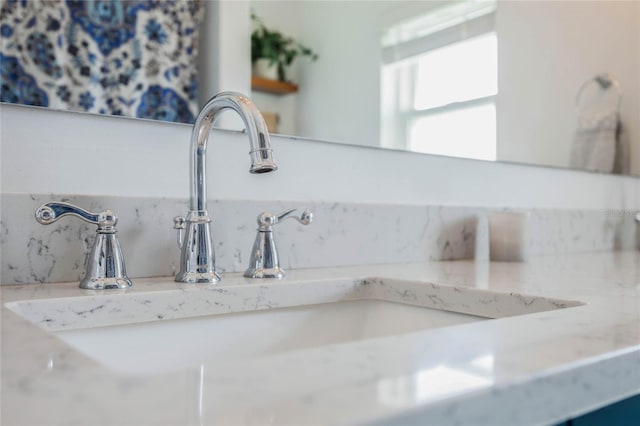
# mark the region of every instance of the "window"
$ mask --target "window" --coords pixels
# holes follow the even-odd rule
[[[440,9],[437,13],[441,19],[450,23],[449,27],[442,29],[442,21],[434,22],[433,13],[415,20],[409,27],[413,30],[393,28],[383,37],[383,53],[384,63],[381,70],[382,116],[382,144],[387,147],[406,148],[419,152],[460,157],[491,160],[496,160],[496,114],[495,101],[497,93],[497,38],[493,28],[493,8],[489,9],[487,3],[467,2],[454,5],[459,8],[462,4],[476,8],[471,11],[464,9],[461,18],[459,10],[449,11],[449,16]],[[430,25],[438,31],[417,27],[415,23],[420,21]],[[413,39],[411,33],[419,35]]]

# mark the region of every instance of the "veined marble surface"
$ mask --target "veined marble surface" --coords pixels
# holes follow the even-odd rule
[[[280,224],[274,230],[282,265],[285,269],[427,261],[431,260],[488,259],[488,236],[487,215],[491,209],[458,207],[358,204],[310,202],[300,206],[285,202],[225,201],[210,201],[209,209],[214,219],[213,230],[217,267],[221,272],[241,272],[246,269],[255,236],[257,214],[268,209],[275,213],[290,207],[310,208],[314,213],[314,222],[307,227],[291,221]],[[187,200],[52,195],[2,194],[0,219],[1,282],[5,284],[15,283],[79,281],[84,272],[84,261],[95,235],[95,227],[74,218],[63,218],[54,224],[43,227],[34,220],[34,212],[43,202],[66,201],[96,212],[109,207],[119,215],[118,229],[129,277],[169,276],[175,273],[179,255],[172,217],[187,213]],[[639,235],[632,215],[614,211],[531,210],[530,252],[535,255],[631,249],[637,247]]]
[[[0,290],[2,299],[2,424],[130,425],[221,424],[445,424],[504,425],[550,424],[591,410],[640,392],[640,252],[626,252],[535,257],[529,263],[501,263],[481,261],[441,262],[293,270],[284,281],[252,281],[235,274],[224,274],[221,285],[211,287],[176,284],[170,278],[138,279],[132,289],[105,293],[78,289],[76,283],[3,286]],[[412,300],[438,307],[461,309],[474,294],[486,292],[495,296],[480,299],[486,314],[500,319],[299,350],[249,359],[204,360],[199,367],[153,375],[135,375],[110,370],[69,347],[45,329],[104,324],[113,321],[164,321],[172,317],[204,314],[206,301],[219,303],[218,310],[247,309],[248,305],[270,309],[310,294],[319,301],[364,293],[380,297],[388,290],[402,302]],[[73,311],[63,309],[58,314],[65,324],[53,324],[40,314],[52,303],[83,308]],[[546,308],[524,315],[502,318],[506,306],[532,307],[537,303]],[[109,299],[130,306],[129,312],[109,313],[95,307]],[[6,306],[32,318],[41,318],[43,326],[34,325]],[[150,308],[147,298],[160,301]]]

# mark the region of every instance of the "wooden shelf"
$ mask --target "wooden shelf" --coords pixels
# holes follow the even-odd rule
[[[296,84],[290,83],[274,80],[264,78],[256,76],[252,76],[251,82],[252,84],[252,89],[258,91],[278,95],[282,95],[294,93],[298,92],[298,87]]]

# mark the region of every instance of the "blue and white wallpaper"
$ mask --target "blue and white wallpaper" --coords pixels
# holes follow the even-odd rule
[[[2,41],[0,55],[0,101],[112,115],[119,115],[188,123],[192,123],[197,113],[197,62],[199,27],[204,10],[199,0],[1,0],[0,5],[0,33]]]

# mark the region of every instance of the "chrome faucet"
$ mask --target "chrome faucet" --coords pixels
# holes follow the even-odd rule
[[[107,209],[99,213],[93,213],[71,204],[63,202],[52,202],[41,205],[35,212],[35,218],[40,224],[49,225],[66,216],[73,216],[98,226],[96,236],[90,253],[86,260],[86,269],[85,274],[80,283],[80,288],[93,290],[116,289],[123,289],[131,287],[132,283],[126,274],[124,258],[117,235],[116,225],[118,221],[117,215],[112,211]]]
[[[278,224],[284,220],[289,218],[297,220],[301,225],[309,225],[313,220],[313,214],[310,210],[306,209],[300,213],[293,208],[281,212],[275,215],[269,212],[263,212],[257,218],[258,227],[256,236],[252,250],[248,267],[243,276],[250,278],[271,278],[280,279],[285,276],[285,271],[280,265],[278,253],[275,241],[273,235],[273,226]]]
[[[196,119],[191,136],[190,149],[190,208],[186,218],[178,217],[174,218],[174,228],[179,230],[178,238],[181,251],[180,267],[175,279],[179,282],[192,283],[214,283],[220,280],[215,267],[215,257],[210,225],[212,220],[207,210],[206,201],[206,150],[211,128],[221,112],[226,109],[231,109],[239,114],[244,123],[251,148],[249,153],[251,160],[250,173],[264,173],[278,170],[273,160],[268,131],[264,119],[253,102],[243,95],[233,92],[223,92],[210,99],[202,109]]]

